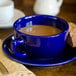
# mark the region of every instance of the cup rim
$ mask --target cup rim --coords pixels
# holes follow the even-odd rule
[[[69,24],[63,19],[56,16],[46,15],[30,15],[28,16],[22,17],[15,21],[13,25],[14,30],[18,33],[26,36],[37,37],[44,38],[46,38],[49,37],[47,38],[51,37],[55,37],[59,36],[64,33],[67,32],[68,32],[69,28]],[[66,24],[67,28],[63,31],[59,33],[54,35],[44,36],[39,36],[26,34],[22,32],[21,32],[15,28],[15,24],[21,19],[28,17],[36,17],[37,16],[44,16],[53,17],[58,19],[62,21]]]

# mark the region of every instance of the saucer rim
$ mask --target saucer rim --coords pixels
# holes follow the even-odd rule
[[[20,13],[22,14],[22,17],[26,16],[23,11],[20,10],[16,8],[14,8],[14,17],[12,18],[11,23],[10,22],[8,26],[8,23],[0,23],[1,26],[2,25],[1,27],[0,25],[0,30],[1,29],[5,28],[3,29],[8,28],[12,28],[14,26],[12,25],[14,21],[14,18],[16,22],[15,16],[16,17],[15,13],[19,12]],[[20,16],[19,18],[21,18]],[[4,25],[6,26],[3,26]],[[10,26],[9,27],[9,25],[10,25]]]
[[[2,46],[3,51],[6,56],[10,59],[20,63],[26,65],[30,66],[43,67],[49,67],[62,65],[73,61],[76,60],[76,56],[74,56],[71,58],[67,60],[56,63],[52,63],[51,65],[51,63],[47,64],[39,64],[27,62],[25,59],[25,62],[20,60],[18,59],[20,58],[17,58],[8,54],[5,49],[3,45],[4,45],[5,41],[6,41],[15,35],[12,34],[10,35],[5,39],[4,40]]]

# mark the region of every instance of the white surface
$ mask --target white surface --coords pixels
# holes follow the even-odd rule
[[[14,15],[14,2],[10,0],[8,0],[8,1],[1,4],[0,5],[0,23],[6,23],[12,19]]]
[[[0,28],[12,28],[13,26],[13,24],[17,19],[25,16],[25,14],[21,11],[17,9],[14,9],[14,18],[13,16],[12,20],[5,24],[1,23],[0,26]],[[8,10],[9,10],[9,9],[8,8]]]
[[[60,8],[63,2],[63,0],[36,0],[34,7],[34,12],[37,14],[41,14],[54,15],[54,16],[58,14],[60,12]]]

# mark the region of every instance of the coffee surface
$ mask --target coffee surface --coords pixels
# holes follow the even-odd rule
[[[61,30],[52,26],[42,25],[35,25],[26,27],[20,29],[21,32],[26,34],[38,36],[46,36],[53,35],[57,34],[61,32]]]

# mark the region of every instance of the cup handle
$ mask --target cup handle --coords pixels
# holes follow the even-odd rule
[[[62,6],[63,0],[57,0],[57,3],[60,8],[61,4]]]
[[[16,48],[18,47],[22,47],[19,45],[26,45],[22,39],[16,39],[11,42],[11,47],[14,54],[18,57],[23,58],[27,56],[26,52],[24,51],[18,52],[20,51]]]

